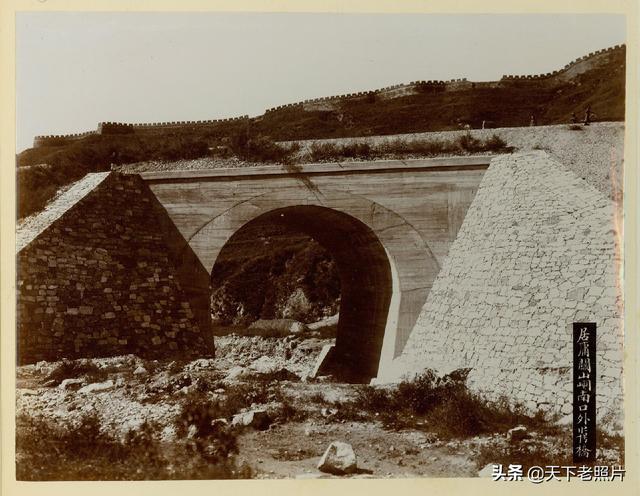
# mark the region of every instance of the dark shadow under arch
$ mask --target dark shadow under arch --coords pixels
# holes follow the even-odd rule
[[[323,365],[321,373],[329,373],[346,382],[367,382],[377,375],[393,289],[391,265],[385,249],[374,232],[358,219],[337,210],[318,206],[300,205],[273,210],[258,216],[241,227],[236,233],[260,223],[284,226],[288,229],[306,234],[314,239],[328,251],[335,260],[340,275],[341,291],[340,314],[335,347]]]

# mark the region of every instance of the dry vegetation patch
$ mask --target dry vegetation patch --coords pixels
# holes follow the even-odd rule
[[[571,464],[570,430],[540,413],[534,415],[504,401],[489,401],[466,388],[466,368],[441,377],[430,371],[395,385],[377,386],[333,383],[327,376],[314,380],[295,378],[279,370],[260,372],[247,367],[248,373],[229,380],[229,362],[212,359],[189,361],[147,361],[130,356],[107,359],[86,359],[20,367],[19,380],[31,389],[18,389],[17,448],[17,475],[22,480],[96,480],[260,478],[289,477],[316,471],[317,460],[331,441],[338,440],[353,444],[362,467],[378,477],[434,475],[441,476],[470,476],[489,463],[519,463],[525,465]],[[598,464],[620,464],[623,460],[623,438],[598,433]],[[84,392],[51,385],[72,378],[82,378],[82,384],[105,379],[114,385],[107,391]],[[527,430],[523,439],[510,440],[507,432],[518,425]],[[274,346],[274,338],[263,338],[263,346]],[[232,341],[256,341],[257,337],[236,338]],[[248,423],[237,420],[255,414]]]

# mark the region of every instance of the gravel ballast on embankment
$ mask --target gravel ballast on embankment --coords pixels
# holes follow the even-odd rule
[[[515,147],[515,151],[544,150],[567,168],[612,199],[617,199],[616,192],[622,190],[624,146],[624,122],[601,122],[588,126],[576,125],[577,130],[572,130],[569,125],[561,125],[487,129],[473,129],[469,131],[474,138],[485,140],[496,134],[510,146]],[[332,143],[338,145],[344,145],[355,142],[374,145],[397,139],[403,139],[407,141],[438,140],[453,140],[468,131],[452,131],[432,132],[353,138],[339,138],[335,139],[298,141],[301,147],[300,153],[307,151],[313,143]]]
[[[517,151],[545,150],[559,162],[606,195],[615,200],[621,200],[623,169],[624,141],[624,122],[601,122],[589,126],[577,125],[573,131],[569,125],[537,126],[529,127],[485,129],[474,129],[469,131],[474,138],[485,140],[496,134]],[[235,158],[223,158],[206,157],[200,159],[169,162],[152,161],[126,165],[119,168],[122,172],[133,173],[152,171],[211,169],[259,166],[266,164],[244,162]],[[397,139],[409,141],[452,141],[468,131],[461,130],[393,135],[313,140],[280,143],[288,145],[297,142],[300,146],[299,156],[308,152],[313,143],[332,143],[338,145],[344,145],[356,142],[374,145]],[[349,159],[340,159],[343,163]]]

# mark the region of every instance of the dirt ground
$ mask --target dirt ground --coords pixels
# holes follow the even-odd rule
[[[231,425],[234,414],[262,409],[271,416],[268,424],[257,427],[248,426],[237,430],[237,453],[233,461],[254,479],[333,478],[475,477],[486,464],[487,447],[508,447],[505,431],[464,438],[438,437],[428,425],[396,427],[383,423],[384,410],[354,414],[340,408],[356,396],[362,386],[332,382],[328,377],[308,378],[320,351],[331,339],[292,337],[281,339],[232,335],[217,337],[217,358],[181,362],[144,360],[132,355],[71,361],[45,362],[17,367],[17,416],[43,420],[53,428],[64,426],[73,431],[89,415],[98,416],[101,432],[122,440],[141,430],[145,423],[153,425],[156,442],[164,453],[193,436],[190,420],[182,431],[176,421],[184,417],[189,403],[203,398],[213,402],[232,398],[238,408],[226,411],[226,418],[212,421]],[[317,468],[321,456],[333,440],[350,443],[357,457],[357,473],[341,476],[324,473]],[[17,462],[23,473],[29,473],[30,467],[22,464],[33,463],[33,453],[20,446],[30,446],[17,422]],[[549,436],[531,431],[529,440],[552,450],[569,431]],[[604,450],[601,459],[619,460],[620,451]],[[57,462],[56,457],[47,458],[47,453],[38,453],[40,466]],[[36,432],[32,449],[39,450],[40,436],[47,432]],[[170,464],[179,465],[181,460],[172,460]]]
[[[476,465],[466,448],[456,443],[434,446],[425,433],[416,431],[389,432],[375,422],[365,422],[323,423],[315,420],[301,423],[290,423],[265,431],[253,431],[241,436],[241,454],[254,468],[256,478],[336,478],[317,469],[318,461],[331,441],[348,440],[357,455],[359,472],[349,477],[362,478],[435,477],[477,477]]]

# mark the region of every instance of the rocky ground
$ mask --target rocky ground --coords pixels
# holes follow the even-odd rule
[[[36,479],[244,478],[413,477],[474,477],[490,462],[501,463],[501,457],[523,457],[525,463],[540,459],[551,462],[567,458],[569,430],[520,415],[500,413],[500,422],[478,434],[465,435],[441,419],[459,416],[462,407],[417,421],[411,411],[392,413],[383,407],[389,402],[379,394],[395,394],[393,389],[334,383],[327,377],[308,377],[323,346],[332,343],[332,339],[295,335],[279,338],[230,334],[217,338],[217,359],[198,359],[191,362],[144,360],[132,355],[95,359],[38,363],[17,368],[17,465],[19,478]],[[601,449],[601,460],[620,461],[622,445],[610,442],[612,447]],[[224,462],[233,469],[220,475],[209,469]],[[409,387],[401,394],[424,397],[424,391]],[[101,449],[78,457],[94,441]],[[201,459],[203,465],[186,473],[184,468]],[[107,451],[122,459],[103,459]],[[411,404],[411,396],[394,400]],[[223,450],[224,443],[236,447],[228,452]],[[91,419],[97,419],[97,426],[91,431]],[[460,418],[456,422],[468,424],[468,419]],[[513,428],[524,421],[528,426]]]
[[[332,343],[332,339],[301,339],[294,336],[283,338],[268,338],[232,334],[216,337],[216,359],[199,359],[192,362],[144,360],[132,355],[70,361],[69,372],[59,370],[65,361],[45,362],[17,367],[17,400],[18,414],[25,412],[43,416],[53,421],[72,421],[89,412],[97,412],[107,425],[124,435],[130,429],[140,425],[146,420],[168,425],[177,412],[179,395],[189,393],[200,383],[225,385],[248,381],[255,375],[284,371],[291,373],[284,375],[299,381],[313,369],[316,358],[324,345]],[[102,384],[92,391],[91,384]],[[171,393],[165,398],[161,397],[165,393]],[[177,392],[178,397],[170,397]]]

